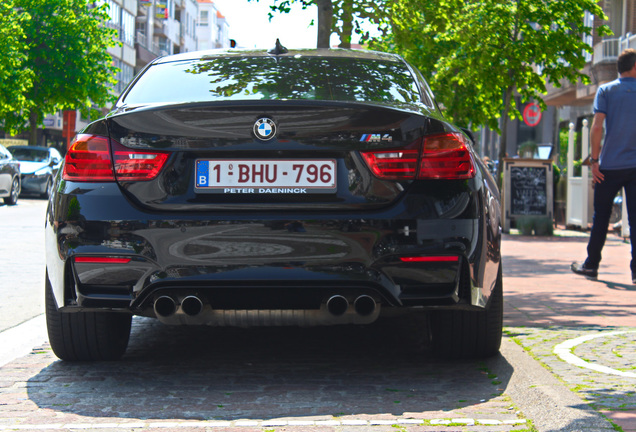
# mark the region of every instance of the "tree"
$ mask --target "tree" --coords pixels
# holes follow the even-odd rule
[[[77,109],[88,118],[91,112],[96,113],[94,106],[102,107],[113,101],[114,97],[110,91],[115,82],[114,75],[117,70],[113,65],[107,49],[115,44],[113,37],[115,31],[104,26],[107,19],[106,6],[94,7],[90,0],[13,0],[15,12],[30,17],[19,22],[25,38],[22,54],[22,67],[32,73],[30,83],[12,81],[17,86],[23,85],[22,96],[29,102],[20,109],[4,115],[4,128],[13,131],[20,131],[30,128],[30,145],[35,144],[37,127],[43,120],[45,115],[60,110]]]
[[[400,53],[424,73],[451,119],[461,124],[486,125],[500,132],[499,171],[506,151],[506,119],[522,118],[514,97],[519,94],[522,102],[536,100],[542,108],[547,108],[540,96],[546,92],[546,81],[560,87],[562,81],[589,83],[589,77],[580,72],[586,64],[585,53],[592,50],[584,41],[586,35],[592,35],[593,29],[584,25],[585,10],[604,20],[605,16],[595,0],[440,0],[436,2],[425,0],[394,0],[391,8],[392,24],[392,38],[384,41],[384,46]],[[597,29],[600,35],[611,33],[605,25]]]
[[[25,96],[26,91],[30,88],[33,75],[31,70],[25,67],[26,56],[25,51],[26,44],[25,37],[22,27],[23,23],[30,18],[28,14],[18,14],[14,7],[12,0],[5,0],[0,3],[0,127],[2,127],[1,119],[8,115],[17,111],[19,112],[29,107],[29,102]]]
[[[358,34],[365,40],[369,38],[369,32],[363,28],[363,22],[371,22],[382,30],[386,30],[388,5],[389,0],[366,1],[362,0],[274,0],[270,8],[272,12],[287,13],[291,12],[291,5],[297,3],[301,4],[303,9],[313,6],[317,6],[318,33],[317,40],[317,48],[330,48],[330,35],[335,32],[339,37],[341,42],[339,48],[350,48],[353,33]],[[274,15],[270,12],[270,20]],[[247,0],[256,2],[260,0]]]

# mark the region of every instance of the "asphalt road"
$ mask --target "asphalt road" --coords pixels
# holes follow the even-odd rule
[[[27,199],[20,197],[16,206],[9,206],[0,201],[0,300],[0,332],[13,327],[43,313],[44,309],[43,293],[45,265],[44,248],[44,224],[47,201],[42,199]]]

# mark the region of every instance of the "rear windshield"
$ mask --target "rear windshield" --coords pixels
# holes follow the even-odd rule
[[[10,147],[9,150],[13,155],[17,159],[22,161],[39,162],[43,162],[47,160],[49,155],[48,151],[44,150],[37,149],[33,149],[18,147]]]
[[[237,57],[191,60],[157,64],[149,68],[139,79],[125,96],[123,102],[130,105],[191,102],[249,100],[315,100],[373,102],[393,104],[409,104],[421,102],[419,90],[409,69],[404,63],[380,60],[327,57]]]

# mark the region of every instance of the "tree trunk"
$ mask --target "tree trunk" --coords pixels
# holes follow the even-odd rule
[[[508,157],[507,152],[507,136],[508,114],[510,109],[514,88],[509,88],[504,91],[503,98],[504,107],[503,105],[501,132],[500,139],[500,146],[498,158],[497,177],[497,182],[500,189],[501,190],[503,182],[503,178],[502,174],[503,170],[503,158]]]
[[[315,0],[318,8],[318,25],[317,48],[330,48],[330,37],[332,32],[333,10],[333,6],[331,0]]]
[[[36,112],[32,111],[31,111],[29,115],[29,129],[30,127],[29,136],[29,140],[28,145],[33,146],[37,146],[37,135],[38,117]]]
[[[339,48],[351,48],[351,39],[353,31],[353,10],[352,0],[344,0],[342,7],[342,15],[340,18],[342,21],[342,28],[339,34],[340,40]]]

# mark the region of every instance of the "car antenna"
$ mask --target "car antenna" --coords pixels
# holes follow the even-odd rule
[[[284,54],[288,52],[288,49],[281,44],[279,39],[277,37],[276,41],[275,46],[269,50],[268,51],[269,54],[277,55]]]

